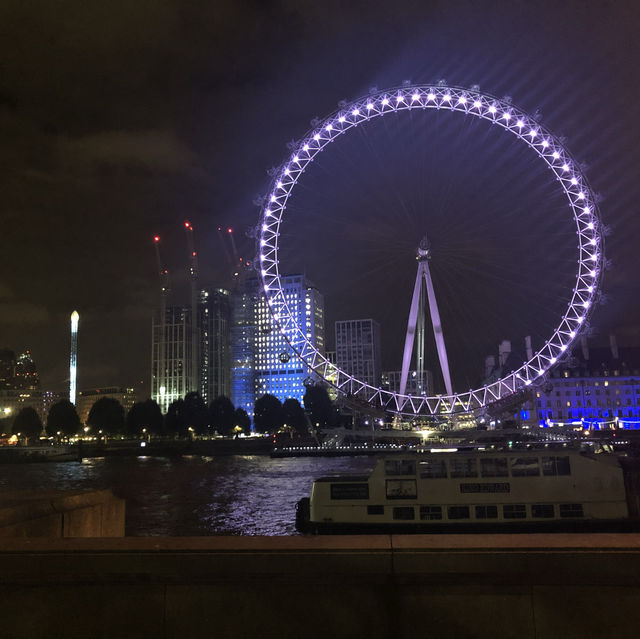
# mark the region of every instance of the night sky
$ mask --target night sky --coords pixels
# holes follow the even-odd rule
[[[159,233],[176,303],[187,302],[187,247],[182,225],[186,218],[194,224],[202,284],[227,285],[230,270],[220,244],[217,227],[233,226],[240,251],[251,259],[254,245],[245,232],[258,222],[259,209],[252,202],[269,188],[267,169],[285,160],[288,141],[302,138],[314,117],[325,117],[346,100],[409,80],[416,83],[446,82],[513,98],[513,103],[531,114],[538,111],[544,124],[583,162],[609,232],[606,243],[605,303],[594,310],[590,331],[599,340],[615,329],[619,343],[639,344],[640,202],[640,126],[637,113],[640,102],[640,11],[633,2],[383,2],[75,1],[57,3],[4,0],[0,5],[0,347],[32,351],[46,388],[63,390],[68,378],[69,314],[76,308],[80,314],[78,386],[136,385],[144,396],[149,385],[151,312],[159,297],[152,236]],[[334,320],[374,316],[383,323],[385,368],[398,368],[415,269],[414,249],[424,231],[433,240],[433,275],[458,387],[470,386],[485,354],[501,339],[542,341],[563,309],[574,272],[575,235],[569,212],[547,170],[505,133],[459,114],[384,119],[326,150],[296,191],[283,225],[281,270],[302,270],[325,292],[329,334]]]

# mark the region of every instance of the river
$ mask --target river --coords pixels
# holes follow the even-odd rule
[[[295,505],[300,498],[308,496],[314,478],[344,472],[360,473],[374,467],[374,457],[296,458],[273,459],[265,455],[236,455],[219,457],[187,456],[176,458],[148,457],[120,457],[86,458],[82,462],[15,464],[0,464],[0,492],[10,492],[16,490],[66,490],[111,488],[115,494],[126,500],[126,534],[133,536],[283,535],[295,534]]]

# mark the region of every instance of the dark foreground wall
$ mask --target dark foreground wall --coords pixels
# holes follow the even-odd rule
[[[113,495],[111,490],[41,491],[0,493],[0,537],[123,537],[125,530],[125,501]]]
[[[239,637],[325,639],[340,637],[376,639],[431,637],[515,638],[520,639],[607,637],[636,639],[640,634],[640,535],[598,535],[409,536],[66,539],[0,539],[0,634],[5,638],[74,637],[151,637],[158,638]]]

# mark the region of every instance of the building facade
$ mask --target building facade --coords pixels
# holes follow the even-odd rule
[[[115,399],[123,406],[126,415],[131,408],[137,401],[137,394],[134,388],[108,387],[84,390],[78,393],[77,406],[76,406],[78,415],[82,424],[86,425],[90,411],[96,401],[104,397]]]
[[[406,389],[407,394],[415,396],[434,396],[433,374],[430,370],[424,370],[420,376],[417,371],[413,370],[408,373]],[[401,377],[401,371],[386,371],[382,373],[382,388],[394,392],[399,392]]]
[[[200,290],[199,296],[198,311],[199,315],[198,322],[200,345],[199,351],[200,355],[199,376],[200,394],[207,405],[214,399],[220,396],[231,397],[231,346],[230,342],[231,320],[231,292],[219,287]]]
[[[293,397],[302,403],[307,379],[315,377],[310,368],[292,351],[285,337],[274,324],[265,296],[262,294],[257,297],[254,308],[254,401],[265,394],[272,394],[282,402]],[[302,274],[282,276],[281,280],[283,292],[290,312],[313,346],[321,352],[325,349],[324,316],[324,300],[322,295],[314,285]],[[293,328],[288,336],[294,338]]]
[[[153,317],[152,325],[151,398],[157,402],[164,414],[172,402],[183,398],[187,393],[199,390],[197,380],[193,379],[192,368],[192,352],[191,309],[183,306],[170,306],[166,308],[164,319],[158,313]]]
[[[230,377],[231,387],[231,400],[236,408],[243,408],[249,416],[253,416],[254,400],[254,358],[255,326],[254,309],[257,297],[257,280],[252,279],[242,282],[238,289],[232,294],[230,339],[231,363]]]
[[[536,390],[531,412],[540,426],[550,426],[561,424],[581,424],[586,428],[606,428],[612,426],[627,428],[640,428],[640,348],[618,348],[613,336],[609,348],[589,348],[585,341],[564,361],[553,370],[546,384]]]
[[[381,353],[380,326],[378,322],[372,319],[358,319],[356,320],[336,321],[335,328],[336,365],[340,369],[362,381],[374,387],[379,387],[381,383]]]

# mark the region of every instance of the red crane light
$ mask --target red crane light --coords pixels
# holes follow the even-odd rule
[[[229,228],[227,229],[228,233],[232,233],[233,231],[233,229],[231,228]]]
[[[160,241],[160,237],[158,236],[154,236],[154,242],[156,242],[156,243]]]

